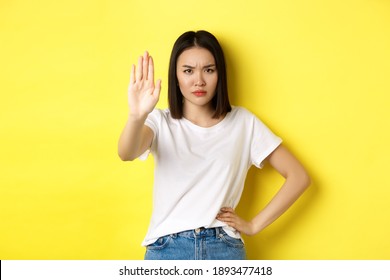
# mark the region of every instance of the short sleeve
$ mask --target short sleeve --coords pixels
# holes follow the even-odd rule
[[[251,158],[252,164],[259,168],[263,168],[263,161],[282,143],[282,139],[274,134],[263,122],[253,115],[253,120],[252,118],[253,126],[252,138],[251,147]]]
[[[141,155],[139,157],[140,160],[146,160],[148,157],[155,142],[155,140],[158,134],[158,129],[160,121],[161,123],[162,113],[160,109],[154,109],[148,116],[145,122],[146,127],[147,126],[153,131],[154,135],[151,147],[148,149]]]

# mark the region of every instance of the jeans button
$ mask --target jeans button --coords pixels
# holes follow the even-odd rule
[[[200,228],[196,228],[195,231],[196,234],[199,234],[201,230]]]

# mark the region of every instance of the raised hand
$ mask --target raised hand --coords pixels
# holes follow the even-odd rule
[[[152,57],[146,51],[143,56],[139,56],[137,69],[134,64],[132,66],[130,78],[130,83],[128,89],[128,101],[130,109],[130,115],[136,118],[141,118],[147,116],[154,108],[158,102],[161,89],[161,81],[160,79],[156,81],[156,85],[154,82],[154,66]]]

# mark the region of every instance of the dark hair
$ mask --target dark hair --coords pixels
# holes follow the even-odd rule
[[[176,41],[173,47],[170,59],[168,79],[168,100],[171,116],[176,119],[179,119],[183,117],[183,97],[178,84],[176,68],[178,58],[183,51],[192,47],[199,47],[207,49],[214,57],[218,74],[218,79],[216,89],[216,93],[212,100],[212,104],[215,111],[213,118],[218,118],[231,111],[231,106],[229,102],[228,93],[226,69],[225,61],[223,51],[216,37],[209,32],[201,30],[196,32],[192,31],[184,32]]]

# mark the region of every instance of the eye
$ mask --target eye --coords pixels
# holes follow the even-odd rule
[[[187,68],[189,69],[185,69],[183,72],[187,74],[191,74],[193,71],[194,70]]]
[[[214,73],[215,71],[215,69],[211,68],[207,68],[206,70],[205,68],[205,72],[210,73]]]

